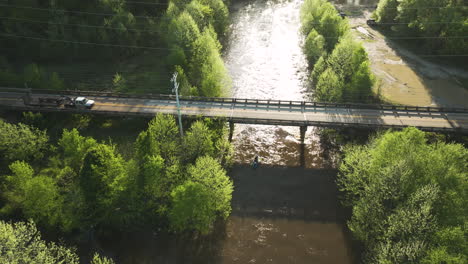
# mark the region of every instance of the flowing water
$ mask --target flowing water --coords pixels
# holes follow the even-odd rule
[[[303,40],[300,30],[299,11],[302,1],[295,0],[291,1],[238,1],[231,4],[232,23],[231,28],[231,33],[224,58],[233,81],[233,96],[239,98],[277,99],[286,100],[306,100],[309,95],[307,84],[308,72],[306,59],[301,47]],[[235,160],[239,163],[249,163],[258,154],[261,164],[295,166],[300,165],[300,135],[298,127],[251,125],[236,124],[233,139],[236,151]],[[305,163],[306,167],[323,167],[323,162],[318,139],[313,128],[309,128],[306,138]]]

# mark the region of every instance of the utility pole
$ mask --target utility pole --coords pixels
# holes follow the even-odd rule
[[[173,88],[172,92],[175,92],[176,96],[176,100],[178,115],[179,126],[180,132],[181,137],[183,137],[183,130],[181,116],[180,108],[178,91],[179,83],[177,82],[177,78],[178,72],[175,72],[171,80],[174,84],[174,88]]]

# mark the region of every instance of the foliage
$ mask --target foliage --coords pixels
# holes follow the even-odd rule
[[[465,39],[459,36],[466,36],[468,29],[467,10],[462,1],[443,0],[439,1],[429,0],[380,0],[374,16],[378,22],[391,24],[383,24],[382,26],[391,29],[396,35],[405,37],[410,36],[420,37],[421,39],[412,40],[412,44],[418,47],[420,53],[424,54],[428,53],[439,54],[465,54],[468,50]],[[439,8],[426,8],[428,7],[441,7]]]
[[[305,42],[304,50],[309,63],[309,65],[314,65],[317,61],[318,59],[324,55],[325,51],[325,40],[322,35],[318,34],[316,30],[312,29],[309,34],[308,34],[306,39]]]
[[[181,94],[188,95],[206,96],[217,97],[223,95],[230,87],[230,80],[220,54],[221,46],[218,40],[218,35],[223,35],[227,26],[228,12],[223,0],[194,0],[192,1],[170,1],[165,18],[169,21],[161,27],[169,32],[166,39],[167,45],[172,48],[168,56],[167,61],[180,75],[182,83],[182,90]]]
[[[8,172],[0,177],[1,198],[3,202],[0,212],[5,217],[22,217],[32,219],[42,227],[55,228],[63,232],[82,231],[92,228],[105,229],[113,229],[136,228],[141,225],[158,223],[165,219],[171,221],[169,215],[172,210],[174,190],[179,189],[189,181],[200,184],[201,188],[188,188],[199,192],[193,195],[219,202],[210,205],[208,213],[210,221],[204,221],[204,233],[217,217],[225,218],[230,211],[230,197],[232,190],[232,183],[223,181],[228,179],[222,166],[229,166],[232,155],[232,147],[226,137],[227,132],[223,122],[206,119],[193,122],[182,139],[173,116],[159,114],[148,123],[148,129],[141,132],[135,143],[135,155],[126,160],[117,152],[115,145],[98,142],[93,138],[80,135],[77,129],[68,130],[64,129],[55,146],[50,146],[48,153],[43,153],[45,148],[40,148],[39,154],[50,154],[41,162],[35,162],[33,167],[24,161],[16,161],[9,164]],[[190,223],[184,228],[179,222],[179,230],[190,229]],[[215,174],[211,175],[206,171],[201,171],[202,166]],[[206,199],[201,199],[200,206],[206,205]],[[5,151],[10,151],[11,144],[5,146]],[[196,199],[187,195],[186,199]],[[192,166],[196,160],[198,165]],[[199,171],[195,172],[195,166]]]
[[[110,258],[100,256],[98,253],[95,253],[91,262],[91,264],[114,264],[115,262]]]
[[[184,158],[187,163],[192,163],[199,157],[207,155],[214,155],[214,149],[212,137],[212,133],[204,123],[200,121],[196,121],[190,128],[190,129],[186,134],[184,138]]]
[[[0,263],[7,263],[15,264],[24,263],[40,263],[49,264],[62,262],[63,263],[78,264],[79,260],[75,250],[71,249],[52,243],[46,243],[42,238],[33,221],[25,222],[20,222],[12,224],[0,220]]]
[[[201,96],[212,97],[218,97],[225,93],[230,84],[230,80],[220,54],[220,43],[213,37],[214,33],[213,29],[207,28],[194,43],[193,52],[193,56],[191,61],[190,78],[198,89],[197,94]]]
[[[338,102],[342,101],[342,97],[344,85],[343,81],[331,68],[327,68],[319,77],[318,81],[316,85],[316,95],[320,100],[332,102]]]
[[[374,78],[370,70],[368,57],[362,45],[352,40],[347,19],[342,19],[331,3],[324,0],[306,0],[301,7],[301,18],[302,30],[306,37],[304,50],[310,66],[312,66],[311,80],[315,85],[316,90],[315,95],[317,99],[322,101],[343,102],[366,102],[372,94],[372,87],[374,84]]]
[[[466,261],[467,246],[465,225],[466,219],[467,179],[466,165],[468,161],[468,150],[460,145],[440,142],[428,144],[424,133],[414,128],[408,128],[400,132],[388,132],[376,138],[367,146],[350,146],[345,151],[345,157],[340,167],[338,182],[340,189],[345,194],[344,203],[352,208],[352,217],[348,224],[355,237],[362,242],[365,248],[364,263],[439,263],[438,260],[451,260],[453,264]]]
[[[76,264],[80,263],[78,255],[76,253],[76,249],[67,247],[51,242],[48,243],[41,238],[41,235],[34,222],[30,220],[31,221],[25,222],[9,223],[4,221],[0,221],[0,262],[3,263],[15,264],[26,263],[39,263],[48,264],[59,263]],[[112,264],[115,262],[111,259],[106,257],[102,257],[96,252],[90,264]]]
[[[46,123],[46,121],[42,114],[39,112],[35,113],[31,112],[22,112],[22,120],[24,124],[40,129],[44,127]]]
[[[0,119],[0,154],[5,161],[24,160],[31,160],[38,159],[43,157],[43,151],[47,148],[48,138],[46,132],[30,126],[20,123],[16,125],[8,123]]]
[[[169,214],[172,228],[179,231],[189,229],[194,229],[203,233],[209,232],[215,220],[219,216],[225,219],[229,214],[231,209],[230,204],[233,188],[231,180],[227,177],[225,172],[216,160],[209,156],[199,157],[194,165],[188,168],[189,179],[183,184],[175,188],[171,194],[172,200],[172,207]]]
[[[39,89],[47,89],[60,90],[64,89],[65,85],[63,80],[59,76],[56,72],[49,73],[45,70],[36,64],[32,63],[25,66],[22,73],[17,73],[8,65],[3,66],[5,67],[0,67],[0,84],[2,85],[14,87],[25,87]]]
[[[82,165],[85,156],[89,149],[97,145],[97,141],[92,138],[88,137],[84,137],[79,134],[78,130],[74,128],[75,129],[70,130],[64,129],[61,137],[58,142],[58,150],[62,160],[66,166],[69,166],[78,172]]]
[[[95,222],[103,224],[119,214],[117,202],[125,189],[127,178],[126,163],[120,155],[115,153],[115,147],[103,144],[97,144],[86,153],[79,175],[79,184],[84,197],[89,217]]]

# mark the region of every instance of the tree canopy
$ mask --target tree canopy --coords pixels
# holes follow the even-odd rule
[[[31,160],[41,158],[43,155],[43,151],[47,148],[48,138],[46,132],[30,126],[20,123],[16,125],[8,123],[0,119],[0,153],[4,160],[10,161],[19,160]]]
[[[4,221],[0,221],[0,262],[3,263],[15,264],[26,263],[37,263],[50,264],[59,263],[76,264],[80,263],[79,258],[74,249],[65,247],[52,242],[48,243],[42,239],[40,232],[33,221],[25,222],[9,223]],[[112,264],[115,262],[112,259],[100,256],[96,252],[90,264]]]
[[[366,102],[370,100],[372,96],[372,88],[374,84],[374,77],[370,70],[369,60],[366,52],[361,44],[353,40],[347,20],[340,17],[337,11],[332,4],[324,0],[306,0],[301,7],[301,18],[302,30],[306,37],[304,49],[309,65],[312,69],[311,80],[315,87],[315,98],[321,101],[334,102]]]
[[[467,198],[467,178],[468,150],[459,144],[437,142],[429,144],[425,133],[412,127],[399,132],[387,132],[377,137],[366,146],[351,146],[345,150],[338,180],[340,190],[344,192],[344,203],[352,208],[352,216],[348,224],[353,234],[365,247],[364,263],[438,263],[442,260],[448,263],[465,263],[468,250],[465,226],[467,213],[466,204]]]
[[[468,32],[468,9],[462,0],[443,0],[439,1],[429,0],[380,0],[377,9],[373,14],[377,22],[383,23],[382,26],[391,29],[396,36],[410,37],[418,37],[420,38],[411,40],[411,44],[418,47],[419,53],[426,54],[440,54],[447,55],[466,54],[468,51],[468,45],[466,45],[466,39],[460,36],[466,36]]]
[[[209,156],[204,156],[197,159],[196,164],[188,167],[188,178],[186,182],[173,190],[171,194],[172,200],[172,207],[169,214],[172,227],[176,230],[194,229],[204,233],[209,232],[218,215],[224,219],[229,216],[231,209],[230,202],[232,198],[233,187],[232,182],[227,176],[225,171],[216,160]]]

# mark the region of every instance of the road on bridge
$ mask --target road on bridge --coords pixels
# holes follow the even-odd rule
[[[344,107],[322,106],[305,106],[298,102],[294,103],[285,102],[277,103],[251,103],[256,101],[251,99],[249,104],[245,102],[201,101],[192,101],[180,100],[181,115],[189,116],[223,117],[230,121],[238,123],[304,126],[329,126],[334,127],[338,126],[375,127],[402,127],[413,126],[427,130],[455,130],[468,132],[468,112],[450,112],[415,110],[348,108]],[[152,116],[158,113],[177,114],[177,108],[175,100],[112,97],[106,96],[87,96],[87,98],[95,100],[95,106],[90,110],[84,110],[47,107],[33,107],[24,105],[23,99],[24,93],[6,92],[0,92],[0,106],[4,108],[37,111],[60,111],[85,112],[116,115],[135,115]],[[40,97],[51,96],[50,94],[35,94],[31,97]]]

